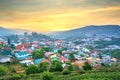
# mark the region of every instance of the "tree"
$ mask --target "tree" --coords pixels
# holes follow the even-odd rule
[[[84,57],[84,54],[80,54],[81,57]]]
[[[8,70],[8,68],[4,66],[1,65],[0,68],[0,76],[2,76],[6,74],[7,74]]]
[[[72,73],[69,71],[71,70],[64,70],[62,73],[65,75]]]
[[[75,61],[76,60],[74,54],[76,53],[73,52],[71,53],[70,54],[70,59],[71,61]]]
[[[76,71],[80,70],[78,65],[73,65],[73,69]]]
[[[62,54],[62,50],[58,50],[58,53],[61,54]]]
[[[42,49],[47,52],[51,51],[53,50],[48,47],[43,47]]]
[[[0,44],[0,54],[2,54],[2,52],[3,44]]]
[[[69,71],[73,71],[74,69],[73,70],[73,65],[69,62],[65,63],[68,65],[68,69]]]
[[[12,44],[11,43],[11,41],[9,37],[7,37],[8,41],[8,45]]]
[[[35,65],[31,65],[26,68],[26,73],[29,74],[34,74],[39,72],[39,70],[37,66]]]
[[[36,59],[43,58],[44,56],[44,50],[42,49],[38,50],[37,50],[32,53],[33,58]]]
[[[45,62],[43,62],[38,65],[39,71],[40,72],[48,71],[49,69],[49,63]]]
[[[120,59],[120,49],[119,49],[112,51],[112,52],[111,56],[117,58],[119,61]]]
[[[87,62],[86,61],[84,67],[83,65],[84,70],[92,70],[93,69],[91,65]]]
[[[50,71],[55,72],[53,71],[58,72],[56,71],[60,72],[63,71],[62,63],[59,61],[53,61],[50,68]]]
[[[65,51],[68,49],[65,47],[63,47],[62,50]]]
[[[43,72],[41,76],[42,80],[53,80],[53,74],[50,72]]]
[[[14,44],[11,44],[10,47],[11,49],[15,49],[15,48]]]
[[[110,67],[110,65],[104,62],[103,62],[100,64],[104,67]]]

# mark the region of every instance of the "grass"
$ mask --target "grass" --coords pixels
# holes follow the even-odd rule
[[[61,72],[53,72],[54,78],[53,80],[120,80],[120,66],[115,66],[111,67],[101,68],[100,70],[84,71],[85,70],[72,71],[68,74],[65,75]],[[4,76],[0,76],[0,80],[41,80],[41,73],[26,75],[24,71],[24,73],[18,73],[12,72],[12,69],[10,70],[8,74]],[[20,69],[21,67],[23,71],[24,69],[25,68],[20,65],[16,64],[17,65],[10,65],[7,67],[12,68],[12,67],[16,70],[20,70],[18,69],[22,70]]]
[[[109,71],[107,72],[105,71],[86,71],[86,72],[81,74],[80,72],[71,72],[71,73],[67,75],[63,75],[62,72],[56,72],[52,73],[54,74],[54,80],[120,80],[120,72],[115,72],[111,71],[113,72]],[[35,74],[27,75],[21,78],[20,80],[40,80],[41,78],[41,74],[39,73],[40,74]]]

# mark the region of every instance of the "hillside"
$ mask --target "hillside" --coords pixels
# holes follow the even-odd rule
[[[4,36],[14,34],[14,32],[12,30],[0,27],[0,36]]]
[[[14,34],[23,34],[25,32],[31,33],[31,31],[22,29],[9,29],[1,27],[0,28],[0,36],[6,36]]]
[[[79,38],[84,37],[88,37],[96,35],[99,36],[119,36],[120,34],[120,26],[118,25],[104,25],[100,26],[90,25],[92,26],[88,26],[81,28],[75,29],[67,31],[55,32],[54,32],[50,35],[52,35],[52,37],[56,38],[60,38],[64,39],[69,38],[77,38],[78,37]]]

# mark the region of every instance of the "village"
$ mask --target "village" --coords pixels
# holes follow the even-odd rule
[[[108,63],[106,64],[110,65],[117,62],[117,59],[111,56],[111,54],[107,52],[106,54],[105,50],[109,49],[108,48],[103,50],[97,49],[92,49],[88,48],[89,43],[79,44],[75,44],[74,42],[70,41],[60,40],[62,39],[51,40],[42,38],[41,41],[37,41],[35,40],[31,42],[30,42],[29,38],[26,37],[27,34],[25,33],[21,40],[21,37],[17,39],[20,42],[11,42],[9,39],[6,41],[1,38],[0,40],[1,50],[0,59],[0,63],[6,63],[11,62],[15,60],[18,60],[20,64],[26,64],[24,65],[28,66],[32,64],[37,65],[41,63],[42,62],[51,62],[56,60],[62,62],[63,69],[64,68],[68,67],[67,66],[66,62],[70,62],[73,65],[77,65],[81,69],[85,62],[89,62],[92,66],[92,67],[96,68],[100,68],[101,67],[101,63]],[[88,42],[92,42],[88,39],[82,39],[82,41],[83,41],[87,40]],[[111,39],[107,39],[105,40],[109,40]],[[23,41],[24,39],[24,43]]]

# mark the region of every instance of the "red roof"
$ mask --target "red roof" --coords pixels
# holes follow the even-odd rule
[[[97,51],[95,50],[91,50],[92,53],[95,53]]]
[[[22,45],[24,45],[24,47],[30,47],[32,45],[30,43],[26,43]]]
[[[52,52],[47,52],[46,51],[45,56],[48,57],[53,54],[55,53]]]
[[[57,40],[57,42],[66,42],[63,40]]]
[[[3,49],[6,50],[11,50],[10,47],[7,46]]]
[[[62,54],[68,54],[68,52],[66,51],[62,51]]]
[[[63,56],[60,56],[60,60],[63,61],[69,62],[70,60]]]
[[[22,44],[20,45],[19,45],[15,48],[18,50],[22,50],[24,47],[24,45]]]
[[[41,49],[41,46],[37,46],[37,49]]]
[[[34,41],[33,44],[36,45],[38,44],[38,41]]]
[[[29,54],[30,53],[34,52],[32,50],[28,50]]]

